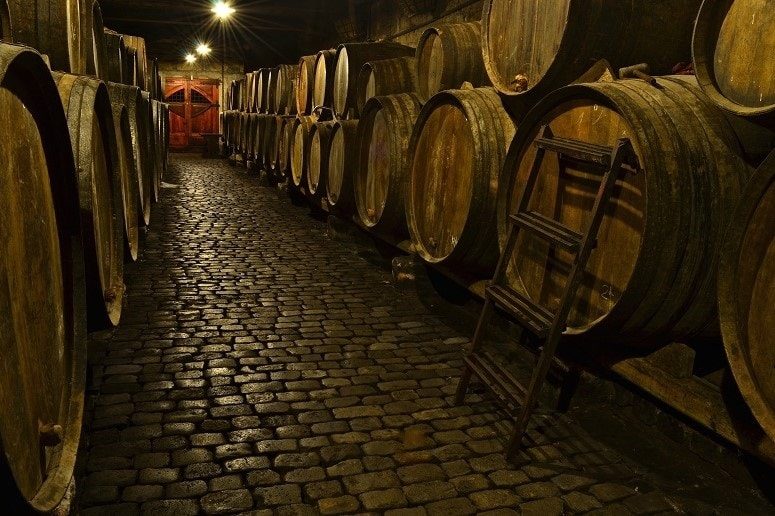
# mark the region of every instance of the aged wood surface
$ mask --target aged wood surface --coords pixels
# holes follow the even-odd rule
[[[326,192],[328,203],[339,213],[350,214],[355,210],[354,187],[354,177],[358,164],[357,150],[358,140],[358,121],[354,120],[345,121],[340,119],[332,126],[331,141],[331,147],[329,156],[328,173],[326,177]]]
[[[427,101],[436,93],[444,90],[460,88],[465,81],[476,87],[489,86],[490,82],[486,72],[481,50],[481,22],[466,23],[443,24],[427,29],[420,38],[416,52],[419,96],[423,101]]]
[[[568,86],[548,96],[521,124],[504,166],[498,208],[501,240],[503,244],[509,214],[513,212],[536,152],[533,143],[541,127],[548,124],[555,136],[610,146],[619,138],[631,138],[642,167],[637,174],[625,174],[619,184],[602,223],[597,248],[591,258],[569,322],[568,334],[606,337],[616,336],[616,342],[633,343],[643,341],[653,345],[663,339],[681,340],[718,333],[715,312],[715,272],[721,235],[750,171],[739,157],[739,143],[722,113],[706,99],[691,78],[677,77],[658,78],[658,88],[638,80]],[[581,231],[587,222],[600,175],[566,160],[560,163],[554,156],[543,163],[531,209],[552,218],[574,230]],[[546,244],[523,236],[508,273],[511,285],[550,309],[556,307],[570,259],[564,252],[550,251]]]
[[[0,220],[0,342],[4,358],[0,363],[0,400],[4,412],[0,422],[0,456],[2,460],[4,507],[9,514],[52,511],[61,501],[72,478],[81,431],[86,369],[85,345],[86,341],[83,261],[78,202],[78,185],[67,122],[56,86],[41,56],[28,49],[0,44],[0,132],[11,136],[0,141],[0,197],[5,215]],[[50,429],[49,446],[43,446],[41,429]]]
[[[296,112],[301,115],[309,115],[313,108],[313,91],[315,72],[316,55],[301,56],[298,66],[297,81],[295,91]]]
[[[127,65],[125,63],[128,59],[127,50],[123,39],[123,35],[108,29],[104,29],[104,35],[107,69],[106,80],[115,83],[124,83],[125,78],[124,73]]]
[[[704,92],[719,106],[733,113],[745,116],[760,116],[769,115],[770,123],[775,109],[775,0],[705,0],[699,13],[693,43],[694,64],[698,80]]]
[[[290,151],[291,157],[291,178],[294,185],[298,187],[306,185],[306,179],[308,160],[307,160],[310,141],[309,137],[311,128],[317,120],[314,116],[301,116],[296,119],[293,125],[293,138]]]
[[[359,74],[356,92],[358,111],[362,111],[365,104],[370,98],[401,93],[418,93],[417,66],[415,57],[401,57],[368,62],[363,65]]]
[[[321,198],[325,196],[325,192],[326,178],[328,173],[331,137],[331,132],[335,121],[329,121],[327,122],[318,122],[312,127],[310,136],[311,140],[309,150],[307,182],[307,186],[309,195],[316,198]]]
[[[492,87],[467,90],[450,90],[436,95],[425,105],[416,123],[410,146],[411,172],[408,181],[405,200],[409,229],[417,254],[430,263],[446,263],[451,267],[459,267],[470,273],[486,275],[492,273],[498,258],[497,233],[497,201],[498,181],[508,148],[515,134],[515,125],[503,108],[497,93]]]
[[[104,35],[104,27],[99,0],[80,0],[82,40],[82,44],[86,51],[86,73],[104,80],[108,80],[108,61],[107,52]]]
[[[333,108],[333,90],[335,75],[334,71],[336,60],[336,49],[331,49],[318,52],[316,58],[314,74],[313,95],[313,109],[320,106]]]
[[[775,440],[775,350],[772,345],[775,325],[775,219],[775,150],[752,177],[745,191],[727,232],[719,274],[719,310],[723,339],[730,365],[741,392],[756,417],[769,437]]]

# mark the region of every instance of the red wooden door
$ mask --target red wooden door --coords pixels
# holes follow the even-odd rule
[[[170,146],[175,149],[185,149],[191,147],[201,147],[205,146],[204,134],[219,133],[219,81],[211,79],[201,79],[167,78],[165,89],[165,100],[170,104]]]

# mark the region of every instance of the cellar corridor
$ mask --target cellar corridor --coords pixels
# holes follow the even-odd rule
[[[759,495],[736,484],[715,465],[697,464],[698,477],[663,480],[659,473],[599,441],[571,415],[543,411],[529,432],[529,445],[514,464],[507,464],[502,451],[511,425],[486,395],[471,394],[465,407],[451,404],[469,334],[454,329],[415,292],[394,286],[390,272],[367,259],[354,241],[331,240],[330,227],[241,169],[229,167],[224,161],[174,155],[139,263],[126,266],[127,301],[121,325],[114,331],[91,336],[89,387],[75,502],[82,515],[237,513],[276,514],[384,513],[461,515],[491,511],[543,515],[597,511],[601,514],[737,511],[752,514],[772,509]],[[720,497],[715,507],[697,501],[684,486],[707,491],[704,500]],[[622,438],[638,439],[636,430]]]

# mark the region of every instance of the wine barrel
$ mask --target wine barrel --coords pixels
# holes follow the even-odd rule
[[[283,162],[287,162],[287,160],[283,161],[282,154],[284,150],[283,147],[283,139],[286,132],[286,126],[293,123],[295,116],[279,116],[276,118],[275,129],[273,134],[270,164],[269,163],[270,168],[275,174],[277,178],[283,177],[285,172],[282,167]]]
[[[107,80],[113,83],[124,83],[124,75],[126,55],[126,49],[122,35],[106,28],[104,32],[107,66]]]
[[[715,104],[732,113],[748,117],[762,117],[775,113],[775,5],[766,0],[705,0],[700,9],[695,28],[693,43],[694,68],[701,88]],[[740,37],[749,33],[752,37]]]
[[[482,55],[481,22],[444,24],[427,29],[421,36],[416,53],[418,82],[418,94],[424,102],[440,91],[458,88],[466,81],[476,87],[487,86],[491,84],[486,72]]]
[[[727,231],[721,254],[718,289],[719,308],[722,336],[731,369],[743,396],[767,435],[775,440],[775,387],[772,372],[773,357],[772,342],[772,330],[775,319],[772,308],[775,303],[775,188],[775,150],[754,175],[745,190]]]
[[[291,176],[291,149],[295,134],[294,135],[295,125],[295,117],[285,119],[280,136],[280,147],[278,157],[278,173],[281,177],[290,178]]]
[[[677,63],[690,61],[691,36],[694,18],[702,0],[660,0],[656,2],[624,2],[617,0],[566,0],[551,2],[536,2],[532,0],[486,0],[483,14],[482,39],[484,63],[492,84],[510,100],[525,95],[535,100],[560,87],[576,81],[598,60],[606,58],[615,69],[639,63],[648,63],[654,76],[670,73]]]
[[[150,91],[152,100],[163,101],[164,99],[164,95],[161,82],[161,75],[159,67],[159,61],[157,58],[153,58],[151,65],[151,73],[150,71],[151,85]]]
[[[152,100],[153,115],[152,120],[154,131],[153,136],[155,164],[156,172],[154,185],[155,199],[157,203],[160,199],[162,182],[164,173],[165,156],[164,137],[163,104],[157,100]]]
[[[419,97],[415,94],[410,93],[372,98],[367,102],[358,129],[359,166],[354,177],[354,184],[357,212],[362,224],[369,228],[375,228],[385,234],[395,237],[407,236],[406,218],[404,207],[404,191],[409,172],[410,162],[408,155],[410,135],[421,108]]]
[[[148,162],[150,167],[149,172],[150,190],[152,203],[158,202],[159,198],[160,177],[161,173],[157,147],[157,138],[158,128],[157,119],[155,115],[155,104],[148,91],[142,92],[144,108],[144,112],[147,112],[147,124],[148,130],[146,134],[147,138],[147,142]]]
[[[141,172],[138,176],[141,180],[140,184],[141,202],[143,207],[144,219],[150,223],[151,205],[154,199],[155,177],[156,172],[155,167],[154,149],[152,142],[152,110],[149,93],[141,91],[140,103],[138,106],[138,122],[140,125],[140,142],[141,152],[143,156],[142,161],[143,166]]]
[[[0,142],[0,199],[5,213],[0,220],[0,272],[4,285],[0,290],[0,344],[3,350],[0,366],[0,479],[3,483],[3,505],[10,515],[34,512],[48,513],[60,504],[72,479],[81,435],[86,373],[86,335],[83,251],[80,228],[77,178],[66,119],[55,83],[43,58],[31,48],[0,44],[0,134],[7,135]]]
[[[47,55],[52,69],[75,74],[87,74],[86,49],[87,44],[83,39],[79,2],[71,0],[7,0],[14,42],[30,46]]]
[[[333,90],[335,77],[336,49],[331,49],[318,52],[315,64],[313,90],[313,109],[319,106],[333,108]]]
[[[126,53],[126,58],[123,69],[123,81],[124,85],[137,86],[137,54],[135,50],[127,47],[125,43]]]
[[[148,91],[149,87],[148,74],[149,74],[145,40],[140,37],[128,35],[124,34],[124,42],[126,47],[134,51],[136,56],[135,79],[134,83],[132,85],[139,87],[141,90]]]
[[[144,115],[141,91],[138,87],[125,85],[120,88],[113,84],[109,84],[111,99],[117,98],[120,94],[127,112],[131,136],[132,154],[134,161],[134,184],[136,204],[135,213],[137,214],[136,223],[147,226],[150,222],[150,188],[144,181],[144,175],[147,168],[147,147],[145,143],[147,129]]]
[[[81,19],[82,39],[86,52],[86,73],[103,80],[108,80],[108,59],[104,36],[104,25],[99,0],[79,0],[81,9]]]
[[[369,62],[364,64],[358,77],[357,90],[357,100],[358,112],[362,111],[365,104],[370,98],[401,93],[417,93],[418,86],[416,58],[411,57],[396,58]]]
[[[257,109],[259,113],[267,113],[268,108],[269,86],[269,80],[271,73],[271,68],[261,68],[258,73],[257,82]]]
[[[297,80],[295,91],[296,109],[297,113],[301,115],[309,115],[312,111],[313,107],[313,91],[315,67],[316,55],[310,55],[301,57],[298,65]]]
[[[277,90],[280,68],[281,67],[275,67],[270,69],[268,78],[267,89],[266,109],[266,113],[271,114],[276,114]]]
[[[132,125],[127,104],[134,103],[136,107],[137,98],[140,94],[139,89],[135,87],[122,85],[117,83],[108,83],[108,87],[111,103],[116,137],[118,166],[121,172],[121,187],[123,206],[126,253],[134,262],[138,259],[139,251],[139,197],[137,171],[139,161],[135,156]]]
[[[310,141],[309,134],[312,127],[318,120],[313,116],[301,116],[296,118],[293,125],[293,139],[291,143],[290,153],[291,161],[291,179],[294,186],[300,187],[306,184],[307,164],[307,159]]]
[[[388,42],[366,42],[364,43],[348,43],[340,45],[337,50],[335,75],[333,87],[333,107],[337,116],[349,118],[358,118],[359,113],[357,103],[357,90],[358,74],[365,63],[379,60],[413,56],[415,52],[413,48],[396,43]]]
[[[7,0],[0,0],[0,42],[11,43],[13,42],[13,35],[11,25],[10,12],[8,6]]]
[[[163,157],[163,169],[166,175],[169,165],[169,155],[171,131],[170,120],[170,108],[169,104],[165,103],[163,105],[163,139],[164,148]]]
[[[310,130],[310,141],[308,158],[307,189],[310,197],[319,198],[325,197],[325,187],[327,179],[330,153],[331,133],[333,126],[337,121],[316,122]]]
[[[246,158],[254,162],[257,154],[258,128],[258,122],[260,115],[256,113],[249,113],[247,116],[247,122],[245,150]]]
[[[124,291],[123,276],[123,200],[121,188],[121,172],[116,151],[114,124],[111,105],[107,88],[102,82],[83,76],[55,73],[54,76],[68,121],[75,162],[78,170],[79,200],[85,252],[88,317],[89,327],[95,329],[116,326],[120,321]]]
[[[326,194],[329,205],[335,208],[337,212],[349,214],[355,210],[353,180],[358,164],[357,150],[358,140],[358,121],[354,120],[347,121],[339,120],[334,123],[331,130],[328,170],[326,177]]]
[[[273,115],[268,115],[264,124],[264,130],[262,136],[262,149],[261,160],[264,170],[271,171],[274,158],[273,159],[275,148],[275,139],[279,123],[278,119],[281,116]]]
[[[408,226],[415,249],[425,261],[436,264],[442,263],[462,269],[469,273],[491,277],[499,256],[497,241],[497,201],[498,181],[509,146],[515,134],[515,125],[502,105],[498,92],[491,88],[448,90],[433,96],[423,108],[416,123],[410,144],[411,165],[405,200]]]
[[[257,111],[255,107],[256,103],[257,87],[257,74],[254,72],[249,72],[245,74],[246,80],[247,96],[246,111],[252,113]]]
[[[240,120],[240,127],[239,142],[238,146],[240,153],[245,154],[250,153],[249,143],[250,119],[249,114],[241,110],[239,114]]]
[[[296,80],[298,72],[298,67],[293,65],[281,65],[276,68],[277,73],[276,88],[274,94],[274,113],[279,115],[288,114],[296,114],[295,89]]]
[[[721,235],[750,171],[739,157],[741,150],[735,134],[721,111],[711,104],[690,77],[659,77],[656,87],[638,80],[568,86],[548,96],[521,123],[509,152],[500,181],[498,209],[501,245],[506,241],[509,215],[514,213],[536,154],[535,141],[541,127],[547,125],[554,135],[610,147],[620,138],[630,138],[640,163],[636,174],[622,173],[604,215],[595,252],[591,256],[569,318],[567,334],[611,340],[624,345],[653,344],[669,339],[684,341],[718,331],[715,304],[716,273]],[[583,232],[589,220],[601,177],[593,169],[564,161],[561,168],[554,154],[549,153],[541,166],[535,194],[528,209],[554,219],[573,230]],[[550,310],[556,309],[572,257],[562,252],[550,252],[546,244],[532,238],[522,237],[507,273],[510,284]]]

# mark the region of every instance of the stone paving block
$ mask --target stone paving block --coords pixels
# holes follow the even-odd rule
[[[559,516],[564,513],[563,502],[560,498],[553,497],[545,499],[527,502],[520,504],[519,508],[523,516]]]
[[[361,494],[359,497],[364,508],[370,511],[383,511],[387,509],[404,507],[408,502],[401,489],[394,488],[385,490],[371,491]]]
[[[634,490],[628,487],[619,484],[609,483],[605,483],[594,485],[589,489],[590,493],[596,497],[600,501],[604,503],[608,503],[622,499],[634,494]]]
[[[253,506],[253,499],[250,492],[246,489],[233,490],[210,493],[202,497],[200,501],[202,509],[207,512],[213,514],[222,514],[251,509]]]
[[[255,489],[255,494],[264,506],[273,506],[295,504],[301,503],[301,490],[299,486],[295,484],[282,484],[269,487],[263,487]]]
[[[403,488],[405,494],[408,500],[413,504],[421,504],[434,501],[453,498],[457,495],[457,491],[452,483],[441,481],[426,482],[408,485]]]
[[[425,508],[429,516],[442,516],[475,514],[477,511],[475,507],[468,498],[464,498],[453,498],[435,502],[425,505]]]
[[[503,508],[516,507],[520,500],[520,498],[510,490],[500,489],[475,492],[469,495],[469,499],[473,502],[477,509],[482,511]]]
[[[325,498],[318,501],[318,508],[321,514],[325,515],[329,515],[349,513],[357,511],[360,506],[359,500],[353,496],[341,496],[339,497]]]
[[[196,501],[192,500],[174,499],[168,499],[164,500],[160,500],[143,503],[141,507],[141,514],[149,516],[194,516],[199,514],[199,507]]]

